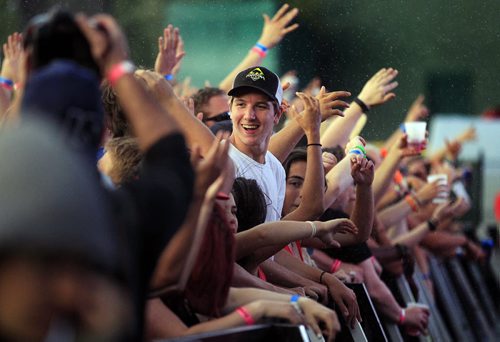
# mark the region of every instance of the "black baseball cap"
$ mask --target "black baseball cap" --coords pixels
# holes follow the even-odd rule
[[[278,102],[278,104],[282,104],[283,92],[279,77],[275,73],[264,67],[260,66],[255,66],[241,71],[235,78],[232,89],[228,93],[229,96],[234,96],[237,91],[247,88],[255,89],[269,96],[274,101]]]

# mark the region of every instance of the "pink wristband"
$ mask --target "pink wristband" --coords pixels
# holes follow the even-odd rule
[[[246,324],[247,325],[251,325],[255,324],[255,321],[252,316],[248,311],[247,309],[243,307],[240,307],[236,309],[236,312],[242,317]]]
[[[337,272],[340,267],[342,262],[338,259],[334,260],[334,261],[331,266],[331,270],[330,273],[334,273]]]
[[[255,46],[250,50],[252,51],[258,54],[259,54],[259,56],[263,58],[266,57],[267,53],[267,52],[264,51],[256,46]]]
[[[401,311],[398,324],[401,325],[403,325],[405,321],[406,315],[405,309],[403,308],[402,307]]]
[[[107,79],[111,86],[114,86],[119,79],[124,76],[124,75],[133,73],[135,71],[135,67],[133,63],[129,61],[123,61],[121,62],[116,64],[112,66],[110,70],[107,74]]]

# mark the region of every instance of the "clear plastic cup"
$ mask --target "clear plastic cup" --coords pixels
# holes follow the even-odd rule
[[[443,185],[446,186],[447,190],[442,191],[438,193],[436,198],[434,198],[432,202],[437,204],[446,202],[447,201],[449,197],[448,182],[448,176],[445,174],[432,174],[427,176],[427,182],[431,183],[437,180],[439,185]]]
[[[414,148],[421,149],[425,146],[426,136],[426,127],[427,123],[422,121],[417,121],[415,122],[409,122],[405,123],[405,133],[406,131],[409,146]]]

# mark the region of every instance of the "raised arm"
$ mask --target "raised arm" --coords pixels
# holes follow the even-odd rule
[[[180,99],[175,94],[170,84],[159,73],[143,70],[138,70],[137,75],[144,80],[148,88],[161,105],[164,110],[168,112],[187,139],[188,146],[192,147],[196,145],[200,147],[202,156],[207,153],[214,139],[214,136],[207,126],[190,113],[188,109]]]
[[[163,31],[163,36],[158,37],[158,53],[155,61],[154,70],[168,80],[173,82],[174,72],[174,68],[179,65],[182,59],[185,55],[185,51],[181,48],[182,44],[178,28],[174,28],[172,25],[168,25]]]
[[[403,157],[419,155],[421,150],[409,147],[408,148],[407,137],[404,133],[400,138],[398,143],[393,145],[375,173],[375,178],[373,184],[374,199],[376,204],[380,200],[386,191],[390,184],[395,172],[398,168],[399,164]]]
[[[304,134],[304,130],[301,123],[294,119],[298,116],[288,115],[290,117],[294,117],[289,123],[278,132],[271,137],[269,146],[269,150],[283,163],[294,148],[303,136]],[[321,115],[321,121],[324,121],[333,116],[344,116],[343,109],[350,106],[340,98],[351,96],[350,92],[342,91],[326,92],[326,90],[323,86],[316,98],[319,102],[319,108]],[[292,109],[289,110],[292,112],[297,112]],[[285,112],[288,108],[284,108]]]
[[[351,132],[355,127],[364,112],[375,106],[383,104],[396,96],[391,91],[398,86],[397,82],[393,81],[399,72],[392,68],[383,68],[376,73],[365,85],[355,101],[350,104],[349,108],[344,111],[345,117],[341,120],[337,119],[332,121],[323,133],[321,137],[321,142],[325,147],[344,146],[349,139]]]
[[[289,33],[298,28],[298,24],[289,25],[292,20],[297,16],[299,10],[296,8],[289,10],[290,6],[288,4],[284,4],[271,19],[267,14],[263,14],[264,22],[262,33],[257,43],[256,47],[252,48],[245,57],[224,79],[219,85],[219,88],[227,92],[231,89],[233,81],[237,74],[242,70],[255,66],[261,65],[267,53],[267,49],[271,49],[275,46]]]
[[[15,85],[21,81],[22,59],[22,35],[16,32],[8,36],[7,42],[3,44],[3,56],[4,56],[0,73],[0,121],[3,121],[5,115],[7,115],[7,112],[11,104],[11,100],[15,90]]]
[[[285,216],[283,220],[297,220],[302,221],[307,220],[316,219],[324,212],[323,201],[323,196],[325,191],[324,170],[322,162],[322,156],[319,132],[321,121],[321,114],[319,110],[319,101],[311,96],[301,93],[297,93],[304,103],[304,111],[300,114],[296,113],[292,106],[291,110],[295,119],[300,125],[305,133],[307,138],[307,156],[306,171],[303,185],[301,193],[302,198],[298,208]]]
[[[162,137],[170,133],[179,132],[180,128],[172,116],[167,114],[159,104],[146,90],[139,80],[135,78],[129,65],[124,63],[128,58],[128,45],[125,37],[115,20],[110,15],[99,14],[89,20],[83,15],[77,15],[75,19],[89,42],[92,53],[102,72],[110,78],[111,83],[117,94],[121,105],[136,135],[140,149],[146,150]],[[113,76],[119,69],[123,70],[120,77]]]

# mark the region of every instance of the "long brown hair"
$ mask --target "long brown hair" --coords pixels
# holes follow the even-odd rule
[[[223,208],[215,203],[213,213],[207,226],[204,239],[195,265],[191,273],[185,292],[186,298],[194,311],[208,316],[219,317],[226,302],[233,273],[233,266],[235,259],[235,249],[234,234],[230,229]]]

